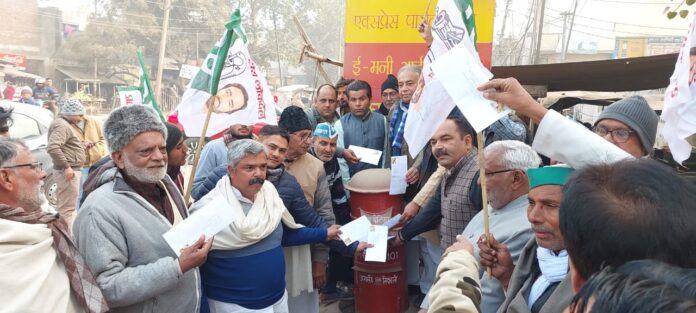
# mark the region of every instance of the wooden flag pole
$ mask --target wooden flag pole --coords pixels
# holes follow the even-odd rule
[[[212,108],[209,106],[202,132],[197,145],[195,153],[191,171],[187,185],[184,199],[186,204],[188,205],[191,195],[192,190],[192,186],[194,179],[202,148],[204,146],[207,130],[211,116],[212,112]]]
[[[427,23],[427,17],[428,13],[431,3],[432,0],[428,0],[428,2],[425,13],[424,12],[423,21],[424,19]]]
[[[486,243],[490,248],[490,239],[489,218],[488,205],[486,181],[485,164],[484,151],[484,139],[483,132],[479,132],[477,135],[478,157],[480,170],[479,177],[481,186],[482,194],[483,218],[484,229],[484,233],[486,237]],[[488,278],[491,278],[492,274],[492,267],[487,267]]]

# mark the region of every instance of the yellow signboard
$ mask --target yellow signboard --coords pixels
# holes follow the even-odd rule
[[[426,15],[426,10],[429,0],[404,0],[400,1],[390,0],[347,0],[346,7],[345,43],[420,43],[424,42],[416,30],[424,17],[428,19],[429,24],[434,17],[437,0],[432,0]],[[473,0],[474,12],[476,19],[476,29],[479,43],[488,43],[492,42],[495,0]]]

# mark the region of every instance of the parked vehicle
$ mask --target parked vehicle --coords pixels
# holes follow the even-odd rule
[[[47,134],[49,126],[54,117],[52,112],[44,108],[26,104],[3,101],[0,104],[5,107],[14,107],[12,115],[13,122],[9,130],[9,137],[23,139],[31,151],[36,161],[43,163],[43,168],[47,174],[42,190],[48,202],[51,206],[55,207],[57,203],[57,187],[54,181],[52,160],[47,152]]]

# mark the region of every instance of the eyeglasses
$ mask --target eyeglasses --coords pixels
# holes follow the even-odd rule
[[[505,169],[507,170],[503,170],[491,172],[486,172],[485,174],[487,177],[490,176],[500,173],[515,171],[515,169]]]
[[[604,137],[608,134],[610,134],[614,141],[618,143],[622,143],[626,142],[634,131],[628,129],[622,128],[611,130],[607,129],[606,127],[598,125],[592,128],[593,132],[597,134],[602,137]]]
[[[41,172],[43,168],[43,163],[41,162],[35,162],[31,163],[21,164],[10,166],[1,167],[4,169],[11,169],[23,167],[28,167],[33,170],[37,172]]]

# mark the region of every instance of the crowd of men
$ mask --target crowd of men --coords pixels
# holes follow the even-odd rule
[[[631,96],[606,107],[590,130],[535,101],[514,78],[495,79],[479,87],[486,98],[507,105],[517,113],[499,120],[484,131],[484,163],[479,163],[476,132],[455,107],[416,157],[409,156],[404,131],[410,102],[420,75],[420,67],[407,64],[381,85],[382,104],[372,111],[373,90],[366,81],[345,79],[317,87],[312,107],[285,107],[277,125],[236,124],[203,148],[192,186],[193,202],[185,198],[183,169],[187,153],[182,131],[175,125],[163,122],[150,106],[123,106],[110,113],[103,126],[85,115],[85,108],[78,100],[62,100],[59,114],[48,129],[48,147],[58,188],[57,214],[45,211],[40,190],[46,174],[22,140],[0,138],[0,257],[1,312],[318,312],[320,300],[351,298],[353,257],[370,246],[360,241],[347,246],[338,238],[341,226],[352,221],[345,183],[362,170],[390,166],[390,156],[408,155],[404,214],[393,234],[395,245],[406,245],[409,288],[422,312],[694,312],[696,308],[696,221],[696,186],[667,167],[651,159],[659,118],[641,96]],[[213,202],[234,213],[235,221],[212,238],[202,238],[179,251],[173,251],[161,235]],[[383,151],[377,165],[361,162],[350,145]],[[483,204],[489,206],[490,237],[485,234]],[[526,117],[538,126],[534,138],[519,117]],[[0,113],[0,131],[7,128],[11,116]],[[484,177],[489,203],[481,203]]]

